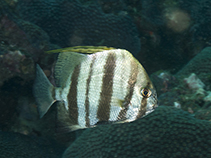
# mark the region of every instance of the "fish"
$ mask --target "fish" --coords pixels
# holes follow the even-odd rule
[[[39,65],[36,65],[36,75],[33,88],[34,95],[37,103],[39,115],[41,119],[48,111],[51,106],[56,102],[61,102],[58,106],[58,115],[57,119],[63,124],[57,128],[65,129],[69,131],[93,127],[101,123],[120,123],[131,122],[137,119],[141,118],[154,111],[157,106],[157,96],[156,91],[149,77],[144,68],[137,59],[135,59],[131,53],[124,49],[118,49],[111,47],[78,46],[48,51],[47,53],[59,53],[54,72],[56,86],[53,86],[48,79]]]

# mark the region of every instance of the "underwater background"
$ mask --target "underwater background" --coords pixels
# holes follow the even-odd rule
[[[170,158],[211,157],[211,56],[211,0],[205,0],[76,0],[0,0],[0,158],[57,158],[82,157],[105,158],[109,157],[132,158]],[[53,70],[58,54],[49,54],[45,52],[54,49],[75,46],[105,46],[125,49],[131,52],[145,68],[157,91],[159,107],[153,112],[145,117],[130,123],[104,125],[68,133],[57,133],[55,124],[56,120],[56,103],[44,117],[40,119],[37,110],[37,106],[32,91],[35,74],[35,64],[38,63],[43,69],[49,80],[54,81]]]

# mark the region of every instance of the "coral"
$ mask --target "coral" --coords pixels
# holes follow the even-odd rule
[[[182,109],[190,112],[195,114],[202,110],[209,111],[206,105],[210,104],[210,86],[211,78],[210,80],[211,72],[211,47],[206,47],[191,60],[179,71],[174,75],[164,73],[164,72],[160,71],[151,75],[152,81],[156,88],[159,95],[158,99],[160,104],[168,106],[174,106],[175,102],[179,103]]]
[[[176,81],[175,85],[170,89],[167,91],[160,94],[158,98],[159,102],[159,104],[169,106],[180,107],[184,110],[194,114],[199,111],[203,108],[207,106],[206,105],[208,101],[207,98],[208,100],[209,91],[207,91],[200,86],[198,85],[198,81],[196,80],[193,81],[195,82],[190,82],[189,85],[185,82],[183,78],[178,78]],[[191,87],[188,86],[190,85]],[[195,88],[196,86],[196,90]]]
[[[121,15],[107,14],[103,13],[99,6],[96,5],[86,6],[75,0],[48,1],[42,0],[23,0],[17,3],[17,8],[20,13],[23,20],[29,21],[37,25],[47,32],[50,37],[50,41],[55,44],[57,44],[62,47],[81,45],[102,45],[115,47],[120,48],[128,49],[131,53],[136,54],[140,51],[140,41],[137,30],[131,19],[128,15],[122,14]]]
[[[160,93],[161,94],[171,90],[174,86],[175,87],[177,81],[175,77],[173,75],[166,71],[161,70],[161,71],[156,72],[150,75],[150,77],[153,83],[156,88],[156,91],[159,97]]]
[[[180,109],[181,108],[181,104],[177,102],[174,102],[174,107]]]
[[[184,79],[185,83],[187,84],[189,88],[196,92],[196,94],[200,94],[204,95],[205,91],[204,89],[205,85],[193,72],[189,77]]]
[[[195,117],[202,120],[206,120],[211,121],[211,108],[209,103],[208,106],[203,108],[199,110],[195,113]]]
[[[26,55],[33,57],[35,61],[36,61],[39,55],[45,50],[49,49],[50,47],[49,38],[47,34],[39,27],[31,23],[22,20],[18,20],[14,17],[12,18],[7,16],[7,15],[5,15],[0,18],[0,30],[1,34],[0,39],[2,44],[3,50],[9,50],[20,49]]]
[[[0,5],[3,5],[6,9],[3,10],[0,6],[0,43],[1,41],[0,49],[0,73],[5,75],[0,75],[0,87],[7,80],[18,76],[26,80],[31,80],[34,76],[34,62],[37,62],[42,55],[41,61],[45,61],[50,67],[50,63],[51,57],[56,55],[51,55],[45,56],[44,51],[52,48],[52,46],[49,42],[49,38],[47,34],[39,27],[29,22],[24,21],[17,18],[12,12],[10,6],[7,5],[7,3],[3,3],[5,0],[0,0]]]
[[[171,106],[175,106],[175,102],[179,103],[180,105],[181,103],[181,97],[178,92],[179,91],[174,90],[176,89],[171,89],[170,91],[164,92],[159,95],[158,100],[160,102],[157,102],[161,105]],[[181,105],[184,106],[184,104]]]
[[[211,68],[211,47],[206,47],[199,53],[190,61],[188,62],[186,66],[184,66],[178,73],[177,71],[176,77],[181,78],[182,76],[185,77],[189,76],[191,73],[195,73],[198,77],[198,78],[202,80],[202,81],[205,85],[209,85],[210,84]]]
[[[0,78],[0,86],[2,86],[5,81],[14,77],[19,76],[26,80],[31,80],[34,75],[34,63],[32,59],[27,57],[22,53],[18,50],[14,50],[16,51],[10,51],[4,54],[0,55],[0,73],[5,75],[1,75]]]
[[[24,21],[19,19],[11,13],[9,6],[4,3],[3,4],[4,0],[0,0],[0,73],[3,75],[0,75],[0,98],[1,102],[0,107],[0,120],[1,128],[7,129],[11,129],[12,124],[24,115],[26,119],[31,117],[25,115],[32,115],[30,114],[24,113],[24,106],[21,106],[22,102],[18,102],[23,95],[27,98],[32,97],[32,92],[31,92],[34,75],[35,71],[34,67],[36,62],[44,63],[50,67],[53,62],[49,62],[54,55],[46,55],[44,51],[52,46],[49,42],[49,38],[47,34],[39,27],[29,22]],[[42,57],[40,61],[41,55]],[[17,129],[14,130],[18,131]]]
[[[208,121],[200,120],[196,119],[188,113],[174,107],[170,107],[160,106],[152,113],[143,118],[130,123],[119,124],[111,125],[106,125],[100,126],[86,130],[64,153],[63,158],[86,157],[120,157],[124,158],[129,157],[139,157],[143,158],[156,157],[167,157],[176,158],[207,157],[207,158],[211,156],[211,150],[209,147],[211,144],[211,140],[210,136],[211,132],[211,123]]]
[[[18,64],[26,58],[25,55],[20,52],[21,51],[15,50],[17,51],[9,51],[9,52],[5,54],[0,56],[0,60],[4,67],[5,67],[9,68],[7,69],[13,72],[20,72],[20,67],[19,67],[20,65]]]
[[[208,94],[204,99],[204,101],[206,101],[209,102],[207,101],[211,102],[211,92],[209,91],[208,90]]]
[[[27,136],[20,134],[16,133],[4,132],[0,131],[0,148],[1,158],[45,158],[60,158],[62,154],[63,150],[63,148],[54,142],[50,141],[46,139],[42,139],[38,137]]]

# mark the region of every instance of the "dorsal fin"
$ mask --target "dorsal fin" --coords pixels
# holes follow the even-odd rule
[[[79,65],[82,61],[86,59],[87,56],[86,55],[74,52],[63,52],[59,54],[57,62],[55,68],[55,72],[56,86],[64,88],[65,85],[67,80],[71,75],[71,74],[77,65]]]
[[[111,50],[116,48],[111,47],[101,46],[73,46],[75,47],[70,47],[58,49],[54,50],[46,51],[46,53],[54,53],[69,52],[76,52],[86,54],[91,54],[102,51],[107,50]]]
[[[55,73],[56,85],[59,87],[64,87],[67,80],[70,76],[76,66],[80,64],[80,63],[87,58],[86,54],[91,54],[99,52],[106,50],[110,50],[115,48],[103,46],[76,46],[74,47],[70,47],[59,49],[48,51],[46,52],[49,53],[60,53],[55,67]]]

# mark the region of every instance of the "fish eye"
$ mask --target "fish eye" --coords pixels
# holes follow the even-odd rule
[[[146,88],[141,88],[141,91],[140,92],[142,96],[147,98],[150,97],[150,96],[152,93],[150,89]]]

